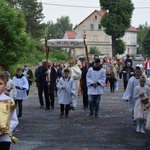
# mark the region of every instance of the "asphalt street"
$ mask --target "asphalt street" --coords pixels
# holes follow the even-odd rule
[[[119,89],[114,93],[110,93],[109,87],[104,88],[105,93],[101,98],[100,107],[99,118],[92,117],[88,117],[89,111],[88,109],[83,109],[82,100],[82,94],[79,98],[77,107],[74,111],[70,111],[68,118],[59,118],[60,113],[57,98],[55,100],[55,110],[45,110],[45,108],[41,109],[39,106],[37,91],[35,84],[32,85],[31,90],[29,95],[29,99],[23,102],[23,118],[20,122],[14,133],[15,136],[19,138],[19,142],[15,144],[11,143],[11,150],[150,150],[150,130],[145,130],[147,134],[136,133],[136,126],[132,125],[131,113],[128,109],[127,103],[122,100],[123,91],[123,87],[122,80],[119,80]]]

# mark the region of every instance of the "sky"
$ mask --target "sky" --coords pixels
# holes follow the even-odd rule
[[[55,23],[57,22],[57,18],[59,18],[62,16],[69,16],[70,20],[70,24],[71,22],[73,25],[73,27],[78,24],[82,21],[95,10],[99,10],[100,9],[99,0],[38,0],[38,2],[42,2],[43,4],[43,13],[45,17],[43,21],[43,22],[47,23],[49,21],[53,21],[53,23]],[[147,22],[149,26],[150,22],[150,16],[149,18],[150,12],[150,0],[132,0],[132,2],[134,5],[135,9],[134,9],[131,21],[131,25],[137,28],[139,25],[140,24],[144,25],[146,21]],[[70,7],[68,6],[72,6],[72,7]],[[77,6],[75,7],[73,7],[73,6]]]

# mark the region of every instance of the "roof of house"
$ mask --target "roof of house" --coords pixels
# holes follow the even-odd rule
[[[102,9],[100,10],[96,10],[94,11],[81,22],[73,28],[75,29],[81,24],[94,13],[96,12],[102,16],[106,13],[106,10]],[[137,32],[137,29],[131,25],[129,29],[127,29],[127,31],[136,32]]]
[[[75,32],[73,31],[66,31],[65,34],[67,35],[68,39],[75,39]]]
[[[126,31],[137,32],[137,29],[131,25],[130,28],[126,29],[128,30]]]
[[[81,22],[73,28],[75,29],[76,28],[81,24],[94,13],[96,12],[102,16],[106,13],[106,10],[102,10],[104,9],[100,10],[96,10],[94,11]]]

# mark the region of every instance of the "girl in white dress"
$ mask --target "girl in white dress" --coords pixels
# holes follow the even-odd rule
[[[145,132],[143,126],[144,128],[144,124],[147,119],[148,114],[149,102],[150,93],[150,89],[146,84],[145,86],[146,78],[142,75],[140,78],[140,85],[136,86],[134,92],[134,96],[133,96],[135,100],[134,116],[134,119],[137,120],[137,125],[136,132],[146,133]]]

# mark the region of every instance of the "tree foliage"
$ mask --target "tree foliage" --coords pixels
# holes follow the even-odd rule
[[[119,39],[116,41],[116,53],[119,54],[123,54],[125,50],[125,45],[123,40]]]
[[[25,22],[23,13],[20,10],[14,9],[7,4],[4,0],[1,0],[0,3],[0,34],[0,55],[1,53],[0,65],[4,67],[2,68],[7,68],[11,65],[17,62],[20,57],[22,56],[22,52],[26,49],[25,46],[28,45],[29,39],[26,33],[25,32]]]
[[[23,12],[25,16],[26,24],[27,24],[26,27],[26,31],[31,37],[35,38],[39,38],[43,31],[43,28],[44,24],[41,24],[42,19],[43,21],[44,15],[42,13],[43,10],[42,3],[36,1],[38,0],[18,0],[18,4],[21,8],[21,9]]]
[[[146,54],[150,55],[150,29],[149,29],[143,40],[143,44],[142,42],[144,50],[146,53]]]
[[[97,47],[90,47],[89,55],[90,54],[101,54],[101,53],[98,49]]]
[[[103,9],[110,11],[104,15],[101,20],[101,23],[104,28],[105,33],[111,36],[112,38],[112,53],[114,57],[116,54],[116,47],[115,49],[116,43],[116,39],[119,38],[123,37],[126,30],[130,27],[130,23],[132,15],[133,9],[134,11],[133,2],[132,4],[131,0],[117,0],[113,1],[107,0],[100,0],[100,5],[102,6],[102,10]]]
[[[54,23],[51,21],[48,22],[47,32],[46,33],[49,38],[50,34],[51,34],[52,37],[50,38],[61,39],[62,39],[64,35],[66,30],[71,30],[72,32],[73,24],[70,23],[70,20],[68,16],[62,16],[59,18],[57,18],[57,22],[55,23]]]
[[[30,37],[38,39],[44,37],[44,35],[45,23],[41,23],[42,20],[43,22],[44,15],[42,14],[43,8],[43,7],[41,2],[37,2],[37,0],[6,0],[11,6],[17,9],[17,8],[22,10],[25,16],[26,24],[26,31],[30,36]]]
[[[67,61],[68,60],[68,56],[65,52],[59,51],[54,51],[56,52],[51,52],[50,55],[51,60],[54,61]]]
[[[150,28],[147,23],[147,22],[143,25],[139,25],[137,35],[137,40],[138,48],[137,49],[138,53],[143,54],[147,53],[146,52],[143,46],[143,44],[145,37],[147,34]]]

